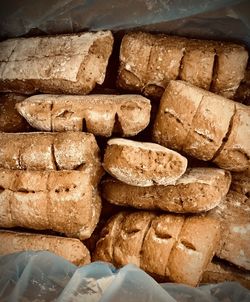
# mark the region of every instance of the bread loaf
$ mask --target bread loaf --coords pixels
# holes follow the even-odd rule
[[[0,94],[0,132],[24,132],[30,130],[31,128],[27,121],[20,115],[15,107],[15,105],[24,100],[26,98],[22,95],[10,93],[9,93],[7,94]]]
[[[156,144],[137,142],[125,139],[112,139],[108,141],[104,157],[104,169],[113,176],[122,181],[128,184],[145,187],[146,186],[150,186],[154,184],[165,185],[173,183],[186,171],[187,165],[187,159],[176,152]]]
[[[0,169],[0,227],[9,228],[18,226],[38,230],[51,230],[66,234],[68,236],[84,239],[89,238],[94,230],[99,219],[101,208],[101,201],[97,191],[93,185],[93,178],[89,171],[27,171]]]
[[[226,43],[211,41],[186,39],[181,37],[158,35],[153,35],[148,33],[135,32],[124,35],[120,50],[120,65],[118,79],[118,86],[124,89],[141,92],[148,96],[161,97],[169,81],[174,80],[178,78],[204,89],[210,90],[229,98],[233,97],[243,78],[247,63],[248,57],[248,52],[243,46],[231,43]]]
[[[129,185],[112,178],[105,179],[102,183],[102,196],[111,203],[118,205],[134,207],[140,209],[156,210],[157,209],[179,213],[195,213],[203,211],[207,211],[217,206],[228,192],[231,180],[230,173],[221,169],[211,168],[207,168],[192,168],[187,170],[173,185],[163,186],[159,186],[141,187]]]
[[[0,168],[12,169],[33,170],[84,170],[88,169],[92,171],[93,177],[100,176],[96,178],[99,179],[102,172],[99,153],[99,148],[93,135],[88,133],[75,132],[59,133],[36,133],[0,133]]]
[[[234,171],[242,171],[249,167],[250,149],[249,141],[250,131],[250,124],[249,120],[250,112],[250,108],[196,87],[188,83],[181,81],[171,81],[167,87],[162,97],[158,113],[155,121],[153,133],[153,140],[158,143],[170,148],[187,153],[192,156],[205,161],[212,160],[220,167]]]
[[[43,131],[83,131],[86,123],[86,130],[94,134],[109,137],[113,132],[123,136],[132,136],[137,134],[144,129],[148,125],[150,118],[150,112],[151,106],[149,100],[139,95],[92,95],[84,96],[50,95],[36,95],[29,98],[17,105],[18,111],[33,127]]]
[[[6,231],[0,230],[0,242],[5,243],[0,245],[0,256],[13,253],[18,252],[30,250],[37,251],[47,251],[52,252],[59,256],[63,257],[69,261],[76,265],[84,265],[90,263],[90,255],[88,250],[80,240],[71,238],[67,238],[56,236],[43,235],[30,233],[22,233],[18,232]]]
[[[89,93],[97,84],[102,84],[104,80],[108,60],[112,50],[113,41],[113,37],[110,31],[102,31],[95,33],[90,32],[75,34],[44,37],[10,39],[0,43],[0,91],[5,92],[18,92],[26,94],[31,94],[37,91],[51,93],[60,93],[83,94]]]
[[[250,270],[250,218],[249,214],[250,206],[250,200],[246,196],[234,191],[229,191],[224,202],[220,204],[214,209],[209,214],[216,219],[221,222],[221,230],[223,235],[221,239],[220,243],[217,249],[216,254],[219,258],[224,259],[240,267],[245,269]]]
[[[249,289],[250,289],[250,273],[239,269],[238,268],[233,266],[227,265],[221,262],[213,260],[211,263],[209,263],[202,277],[201,283],[208,283],[210,284],[223,282],[228,281],[234,281],[238,282],[243,286]]]
[[[188,284],[194,286],[198,284],[203,272],[213,256],[219,237],[219,224],[213,218],[201,216],[187,217],[168,214],[158,215],[152,212],[145,212],[144,211],[131,213],[127,212],[123,212],[113,217],[108,223],[102,233],[100,239],[97,243],[96,249],[93,258],[96,260],[110,261],[117,266],[122,266],[128,263],[133,263],[139,266],[147,272],[161,277],[168,278],[172,281]]]
[[[231,190],[232,190],[245,195],[249,198],[250,198],[250,168],[243,172],[237,173],[232,173],[232,177]]]

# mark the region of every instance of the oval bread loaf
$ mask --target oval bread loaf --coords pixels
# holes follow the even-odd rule
[[[102,182],[102,196],[109,202],[117,205],[134,207],[140,209],[155,210],[159,209],[161,210],[179,213],[195,213],[203,211],[207,211],[215,207],[220,203],[227,193],[229,189],[231,181],[230,172],[220,169],[203,167],[205,168],[192,168],[187,170],[173,185],[142,187],[129,185],[113,178],[108,178]]]
[[[1,72],[0,81],[0,91],[5,92],[18,92],[26,94],[32,94],[37,91],[49,93],[87,94],[94,88],[96,84],[102,84],[104,80],[109,57],[111,55],[113,43],[113,37],[111,31],[101,31],[94,33],[89,32],[74,34],[43,37],[19,38],[6,40],[0,43],[0,68]]]
[[[90,255],[88,250],[80,240],[71,238],[66,238],[57,236],[43,235],[38,234],[17,232],[10,231],[6,231],[0,230],[0,242],[5,243],[0,245],[0,256],[13,253],[18,252],[30,250],[35,251],[47,251],[55,253],[55,254],[64,258],[76,265],[84,265],[90,263]]]
[[[162,98],[155,122],[153,132],[153,140],[158,143],[170,148],[183,152],[199,159],[207,161],[209,160],[213,161],[222,168],[234,171],[242,171],[248,168],[250,164],[250,108],[246,106],[201,89],[183,81],[171,81],[167,87]]]
[[[122,136],[132,136],[137,134],[145,128],[149,124],[151,106],[149,100],[139,95],[106,95],[102,94],[96,95],[79,96],[67,95],[50,95],[46,94],[42,95],[36,95],[28,98],[16,106],[19,112],[33,127],[43,131],[87,131],[97,135],[109,137],[115,132]]]
[[[68,236],[84,239],[89,238],[94,230],[99,220],[101,208],[101,200],[96,189],[93,185],[93,178],[89,171],[27,171],[0,169],[0,227],[9,228],[17,226],[27,228],[39,230],[51,230],[66,234]]]
[[[104,169],[113,176],[126,183],[137,186],[150,186],[154,184],[165,185],[173,183],[186,171],[187,165],[187,159],[176,152],[156,144],[150,143],[145,143],[137,142],[125,139],[120,139],[112,139],[108,141],[104,157]]]
[[[101,237],[97,243],[93,258],[95,260],[111,261],[115,265],[119,267],[131,263],[136,264],[147,272],[153,275],[176,282],[183,283],[194,286],[198,284],[207,265],[211,260],[218,243],[220,230],[218,222],[210,217],[200,216],[187,217],[168,214],[158,215],[152,212],[140,211],[142,212],[123,212],[116,215],[111,218],[101,233]]]

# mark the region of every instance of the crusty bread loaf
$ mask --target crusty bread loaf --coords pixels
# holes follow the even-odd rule
[[[89,93],[95,87],[96,83],[102,84],[104,80],[108,60],[112,50],[113,41],[113,37],[110,31],[92,33],[91,32],[67,35],[63,35],[44,37],[10,39],[0,43],[0,91],[7,92],[12,91],[26,94],[30,94],[37,91],[51,93],[60,93],[83,94]]]
[[[149,124],[151,106],[149,100],[139,95],[91,95],[85,96],[49,95],[45,94],[43,95],[36,95],[29,98],[17,105],[18,111],[33,127],[43,131],[85,131],[84,127],[85,125],[88,132],[98,135],[109,137],[114,132],[122,136],[132,136],[137,134],[145,128]]]
[[[99,219],[101,208],[101,201],[97,191],[93,185],[93,178],[89,171],[27,171],[0,169],[0,226],[7,228],[19,226],[32,229],[43,230],[52,230],[66,234],[67,236],[76,237],[83,239],[89,238],[94,230]]]
[[[36,132],[32,133],[0,133],[0,168],[31,170],[74,170],[88,169],[93,172],[93,177],[100,176],[102,172],[99,153],[99,149],[93,134],[77,132],[57,133],[41,133]]]
[[[90,255],[88,250],[80,240],[71,238],[67,238],[56,236],[44,235],[29,233],[14,232],[10,231],[6,231],[0,230],[0,242],[5,244],[0,244],[0,256],[13,253],[18,252],[30,250],[37,251],[47,251],[52,252],[59,256],[63,257],[76,265],[84,265],[90,263]]]
[[[250,144],[249,146],[250,126],[249,120],[250,112],[250,108],[196,87],[188,83],[181,81],[171,81],[167,87],[162,97],[158,113],[155,121],[153,133],[153,140],[158,143],[170,148],[180,151],[202,160],[212,160],[219,166],[234,171],[238,171],[245,170],[250,164]]]
[[[113,176],[122,181],[128,184],[139,186],[150,186],[154,184],[158,184],[165,185],[173,183],[186,171],[187,165],[187,159],[176,152],[153,143],[145,143],[137,142],[125,139],[112,139],[108,141],[104,157],[104,169]]]
[[[239,269],[236,267],[228,265],[219,261],[214,260],[210,263],[209,263],[202,277],[201,283],[208,283],[210,284],[223,282],[228,281],[234,281],[238,282],[243,286],[249,289],[250,289],[250,273]]]
[[[24,132],[30,130],[31,128],[28,122],[20,115],[15,107],[15,105],[24,100],[26,98],[22,95],[11,93],[7,93],[5,94],[0,94],[0,132]]]
[[[111,203],[118,205],[134,207],[140,209],[146,209],[150,210],[159,209],[172,212],[181,213],[189,212],[191,213],[195,213],[203,211],[207,211],[217,206],[228,192],[231,181],[230,173],[221,169],[211,168],[207,168],[195,168],[189,169],[176,181],[174,185],[162,186],[139,187],[126,184],[113,178],[105,179],[102,183],[102,196]]]
[[[208,214],[214,217],[219,221],[221,221],[221,228],[223,235],[221,239],[220,243],[217,249],[216,254],[219,258],[224,259],[240,267],[245,269],[250,270],[250,225],[250,217],[249,213],[250,207],[250,200],[246,196],[234,191],[229,191],[226,197],[224,202],[220,204]]]
[[[122,266],[128,263],[133,263],[139,266],[149,273],[160,276],[164,278],[168,278],[173,281],[188,284],[194,286],[198,284],[203,272],[213,256],[219,237],[219,225],[215,220],[210,217],[200,216],[188,217],[166,214],[158,216],[153,212],[142,212],[123,212],[113,217],[108,223],[101,234],[101,238],[97,243],[96,249],[93,256],[94,260],[99,260],[110,261],[118,266]]]
[[[181,37],[158,35],[154,35],[147,33],[133,32],[125,35],[122,41],[120,51],[120,65],[118,79],[118,86],[124,89],[141,92],[147,95],[158,97],[162,95],[169,81],[179,78],[204,89],[210,90],[229,98],[233,97],[241,81],[244,77],[244,72],[246,68],[248,57],[248,52],[243,46],[231,43],[226,43],[211,41],[186,39]]]

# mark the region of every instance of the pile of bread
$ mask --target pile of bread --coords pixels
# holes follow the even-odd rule
[[[116,58],[116,53],[112,53],[114,38],[110,31],[57,36],[11,39],[0,42],[0,255],[26,250],[48,250],[66,258],[79,266],[97,260],[111,262],[117,267],[132,263],[143,269],[158,281],[171,281],[195,286],[200,283],[237,280],[250,289],[250,205],[249,201],[250,181],[250,107],[236,101],[239,97],[247,66],[248,53],[244,46],[233,43],[197,40],[178,37],[133,32],[124,35],[119,50],[119,69],[111,61]],[[117,90],[107,89],[108,78],[117,77]]]

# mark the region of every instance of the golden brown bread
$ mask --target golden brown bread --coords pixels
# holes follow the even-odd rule
[[[24,132],[30,130],[31,128],[27,121],[20,115],[15,107],[15,105],[21,102],[25,99],[25,96],[17,94],[11,93],[7,93],[5,94],[0,94],[0,132]]]
[[[52,252],[59,256],[63,257],[76,265],[84,265],[90,263],[90,255],[88,250],[80,240],[74,238],[68,238],[56,236],[44,235],[29,233],[6,231],[0,230],[0,242],[5,243],[0,245],[0,256],[13,253],[18,252],[30,250],[37,251],[47,251]]]
[[[122,41],[120,51],[120,64],[118,78],[117,82],[119,87],[132,91],[137,91],[150,96],[161,97],[169,81],[179,78],[197,86],[217,93],[229,98],[233,97],[243,78],[247,64],[248,56],[248,52],[243,46],[231,43],[188,39],[182,37],[161,35],[153,35],[148,33],[136,32],[125,34]]]
[[[101,208],[101,200],[93,182],[93,177],[89,171],[27,171],[0,169],[0,227],[9,228],[18,226],[32,229],[43,230],[52,230],[66,234],[68,236],[84,239],[89,238],[94,230],[99,219]]]
[[[173,183],[186,171],[187,165],[187,159],[178,153],[169,149],[163,147],[157,144],[136,142],[128,139],[112,139],[108,141],[104,156],[104,161],[103,165],[105,170],[113,176],[122,181],[128,184],[139,186],[150,186],[154,184],[165,185]]]
[[[219,237],[219,223],[210,217],[202,216],[187,217],[168,214],[157,215],[153,212],[123,212],[112,217],[103,230],[100,240],[97,242],[96,249],[93,256],[93,260],[99,260],[110,261],[118,266],[122,266],[128,263],[133,263],[143,268],[146,272],[160,276],[164,278],[168,278],[172,281],[188,284],[194,286],[198,284],[207,265],[211,260],[216,248]]]
[[[43,131],[85,131],[84,126],[85,123],[88,132],[98,135],[109,137],[114,132],[122,136],[132,136],[137,134],[145,128],[149,124],[151,106],[149,100],[139,95],[106,95],[102,94],[96,95],[79,96],[65,95],[51,95],[46,94],[42,95],[36,95],[29,98],[17,105],[18,111],[33,127]]]
[[[75,170],[88,169],[93,171],[93,177],[97,177],[97,182],[102,174],[102,170],[100,160],[99,149],[93,134],[78,132],[54,133],[49,133],[35,132],[33,133],[0,133],[0,168],[30,170]]]
[[[113,178],[105,179],[102,183],[102,196],[109,202],[117,205],[134,207],[140,209],[154,210],[158,209],[178,213],[195,213],[203,211],[207,211],[217,206],[228,192],[231,181],[230,173],[221,169],[203,167],[205,168],[192,168],[187,170],[173,185],[142,187],[129,185]]]
[[[10,39],[0,43],[0,91],[7,92],[11,91],[27,94],[31,94],[37,91],[51,93],[60,93],[83,94],[89,93],[97,84],[103,84],[109,57],[111,53],[113,44],[113,37],[110,31],[101,31],[94,33],[88,32],[75,34],[44,37]]]
[[[234,264],[239,267],[250,270],[250,206],[250,200],[246,196],[234,191],[229,191],[224,201],[215,208],[208,214],[216,219],[221,222],[221,230],[223,235],[221,238],[220,243],[217,249],[216,254],[219,258],[224,259]]]
[[[162,97],[160,105],[154,125],[153,134],[153,140],[158,143],[170,148],[180,151],[202,160],[212,160],[219,166],[226,169],[234,171],[242,171],[248,168],[250,164],[250,147],[249,143],[250,131],[250,108],[209,92],[201,89],[183,81],[171,81],[167,87]]]

